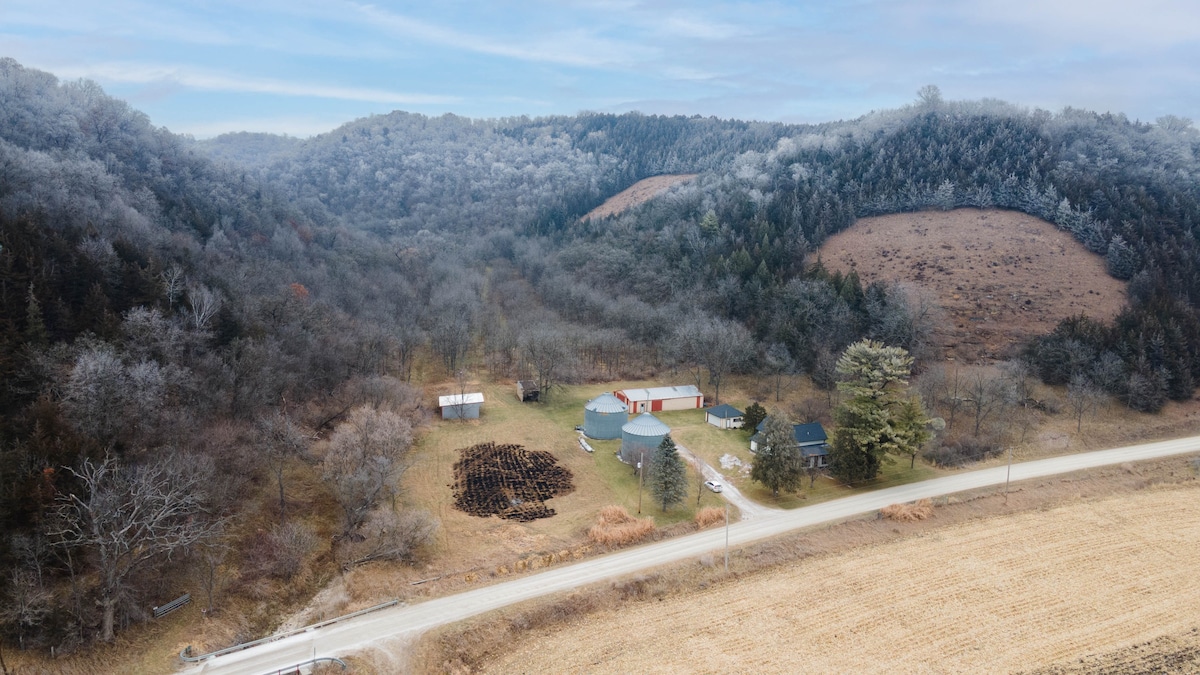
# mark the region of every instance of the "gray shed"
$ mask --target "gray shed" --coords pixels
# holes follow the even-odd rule
[[[620,459],[625,463],[635,465],[644,457],[647,462],[653,452],[670,432],[670,428],[664,423],[649,413],[644,413],[622,426],[622,445],[620,451]]]
[[[482,393],[466,393],[439,397],[439,406],[441,410],[443,419],[477,419],[480,415],[480,408],[485,399]]]
[[[585,404],[583,430],[586,436],[593,439],[607,440],[621,438],[622,428],[628,420],[628,406],[611,393],[604,393]]]

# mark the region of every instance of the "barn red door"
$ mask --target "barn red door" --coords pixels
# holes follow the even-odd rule
[[[652,400],[652,411],[662,411],[663,407],[663,400]]]

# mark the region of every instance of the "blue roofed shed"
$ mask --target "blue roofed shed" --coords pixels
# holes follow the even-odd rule
[[[719,428],[726,429],[741,428],[744,423],[744,413],[727,404],[723,404],[706,410],[706,421],[710,424]]]

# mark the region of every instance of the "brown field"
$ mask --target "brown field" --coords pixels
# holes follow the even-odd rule
[[[1073,672],[1080,659],[1121,672],[1136,672],[1139,664],[1195,662],[1200,600],[1200,502],[1196,480],[1091,502],[1077,501],[1063,506],[921,531],[906,539],[797,560],[775,569],[688,594],[646,599],[532,632],[481,666],[488,672],[1008,672],[1066,663],[1051,672]]]
[[[599,219],[619,214],[628,209],[648,201],[673,186],[693,179],[699,174],[674,174],[655,176],[644,179],[608,199],[602,204],[583,216],[580,220]]]
[[[1062,318],[1081,313],[1103,320],[1114,318],[1125,304],[1125,283],[1107,275],[1104,259],[1089,252],[1069,234],[1040,219],[1013,211],[961,209],[945,212],[930,211],[864,218],[847,230],[830,237],[818,252],[829,270],[857,271],[864,283],[879,280],[906,282],[934,293],[947,318],[938,334],[949,355],[968,361],[1002,359],[1011,348],[1030,337],[1051,331]]]

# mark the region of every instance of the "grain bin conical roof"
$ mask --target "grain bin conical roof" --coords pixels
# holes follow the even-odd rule
[[[627,413],[628,409],[627,405],[611,393],[604,393],[590,401],[585,406],[585,410],[595,412],[608,414],[619,413]]]
[[[653,437],[664,436],[670,433],[670,427],[648,412],[642,414],[625,424],[622,428],[622,433],[634,436]]]

